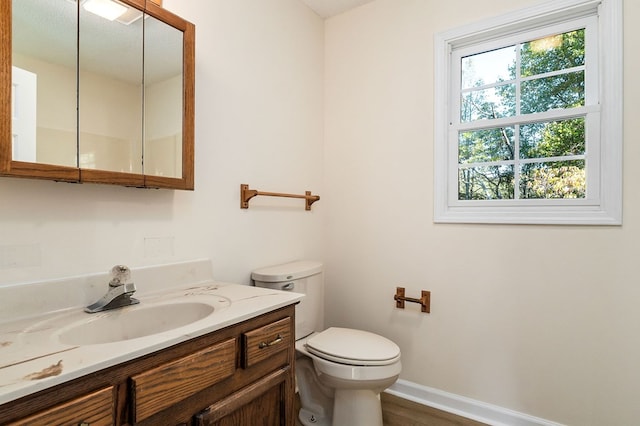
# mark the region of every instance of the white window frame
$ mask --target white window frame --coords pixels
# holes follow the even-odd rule
[[[588,225],[618,225],[622,223],[623,71],[622,0],[554,0],[546,3],[438,34],[435,38],[435,91],[434,222],[446,223],[569,224]],[[533,34],[540,29],[541,36],[557,30],[564,31],[568,22],[580,25],[594,21],[596,31],[588,31],[586,37],[595,34],[597,49],[592,50],[594,57],[587,57],[586,79],[598,81],[596,86],[585,85],[585,106],[575,110],[578,115],[590,115],[586,130],[588,135],[585,158],[587,166],[587,197],[583,199],[458,200],[458,159],[459,97],[460,57],[474,51],[478,53],[488,46],[495,48],[507,45],[525,32]],[[538,113],[535,121],[542,121],[547,113]],[[589,67],[589,59],[597,61],[597,67]]]

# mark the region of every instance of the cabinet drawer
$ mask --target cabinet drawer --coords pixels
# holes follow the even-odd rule
[[[79,397],[13,423],[9,423],[10,426],[15,426],[22,425],[26,426],[37,425],[72,425],[87,424],[93,426],[109,426],[113,424],[114,401],[113,400],[114,391],[112,386],[111,386],[92,393]]]
[[[236,340],[231,338],[213,346],[165,364],[132,377],[132,381],[134,413],[134,421],[139,422],[164,409],[210,386],[231,376],[235,371]]]
[[[243,367],[248,368],[268,358],[274,354],[281,351],[292,347],[291,318],[288,317],[264,326],[250,331],[243,334],[244,351],[243,356]]]

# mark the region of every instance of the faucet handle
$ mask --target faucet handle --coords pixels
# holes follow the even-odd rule
[[[115,265],[111,270],[111,274],[112,278],[108,284],[112,287],[117,287],[126,283],[130,281],[130,270],[127,266],[123,265]]]

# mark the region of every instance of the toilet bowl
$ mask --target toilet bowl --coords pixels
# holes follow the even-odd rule
[[[296,379],[301,402],[299,421],[306,426],[382,426],[382,415],[379,393],[395,382],[401,370],[400,349],[394,342],[371,332],[347,328],[333,327],[323,330],[322,323],[323,292],[322,263],[310,261],[299,261],[265,268],[254,271],[251,276],[257,286],[296,291],[307,295],[296,308]]]
[[[401,370],[400,351],[396,344],[385,338],[365,331],[343,328],[330,328],[322,332],[313,334],[296,342],[296,350],[301,354],[311,359],[317,378],[317,384],[333,390],[333,406],[331,412],[331,425],[382,425],[382,415],[379,397],[379,393],[395,382]],[[306,426],[318,424],[318,415],[310,411],[300,413],[300,420]],[[310,401],[322,397],[318,393],[327,394],[321,387],[310,386],[307,392],[311,392]]]

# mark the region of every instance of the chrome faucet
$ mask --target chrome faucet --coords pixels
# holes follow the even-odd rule
[[[140,301],[130,296],[137,290],[133,282],[129,282],[130,278],[130,271],[128,267],[123,265],[116,265],[111,270],[111,279],[109,283],[109,290],[104,296],[94,303],[86,307],[84,310],[89,313],[94,313],[131,305],[138,304]]]

